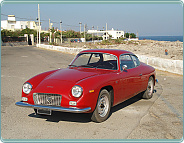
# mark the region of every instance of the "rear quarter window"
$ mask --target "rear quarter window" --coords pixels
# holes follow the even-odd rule
[[[139,66],[140,65],[140,61],[139,60],[135,55],[131,55],[133,61],[135,65],[135,67]]]

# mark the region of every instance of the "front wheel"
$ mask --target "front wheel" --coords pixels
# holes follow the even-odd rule
[[[105,89],[102,89],[100,93],[98,99],[95,110],[94,111],[91,118],[93,120],[91,121],[98,122],[102,122],[106,120],[109,116],[111,105],[111,100],[109,92]]]
[[[150,77],[148,83],[147,88],[142,97],[145,99],[149,99],[152,98],[154,89],[154,81],[153,77]]]

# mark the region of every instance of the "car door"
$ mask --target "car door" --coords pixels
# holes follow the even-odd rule
[[[139,68],[140,67],[136,65],[133,60],[131,56],[132,55],[128,55],[124,54],[125,55],[121,55],[120,58],[121,75],[120,79],[121,87],[121,91],[122,95],[121,96],[121,100],[123,101],[127,99],[128,99],[133,96],[137,93],[138,93],[141,88],[141,82],[140,84],[141,78],[141,72]],[[125,65],[127,66],[127,69],[122,70],[124,69],[121,68]]]
[[[134,55],[130,55],[135,65],[135,68],[133,68],[137,76],[137,78],[135,79],[137,79],[135,84],[136,84],[137,89],[136,92],[137,93],[138,93],[143,90],[143,80],[145,79],[144,76],[143,69],[141,65],[140,66],[140,62],[138,58],[136,58],[138,57]]]

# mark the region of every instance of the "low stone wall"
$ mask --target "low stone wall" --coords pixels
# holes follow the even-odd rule
[[[177,60],[165,59],[158,57],[154,57],[142,55],[137,55],[140,61],[152,66],[157,69],[160,70],[167,71],[169,72],[178,74],[183,75],[183,60]]]
[[[60,51],[65,53],[76,54],[77,54],[81,51],[86,49],[80,48],[71,48],[58,46],[48,45],[40,44],[40,46],[38,45],[35,46],[46,49]]]
[[[3,43],[2,41],[1,45],[4,46],[23,46],[28,45],[28,42],[11,42]]]
[[[142,55],[137,55],[140,61],[152,66],[155,68],[159,70],[167,71],[169,72],[178,74],[183,75],[183,60],[177,60],[165,59],[157,57],[154,57]],[[46,49],[60,51],[65,53],[76,54],[83,50],[87,50],[83,48],[71,48],[58,46],[48,45],[41,44],[40,47],[38,44],[37,47],[38,47]]]

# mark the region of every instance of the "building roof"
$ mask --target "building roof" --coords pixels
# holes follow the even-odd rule
[[[8,15],[8,17],[15,17],[15,15]]]

